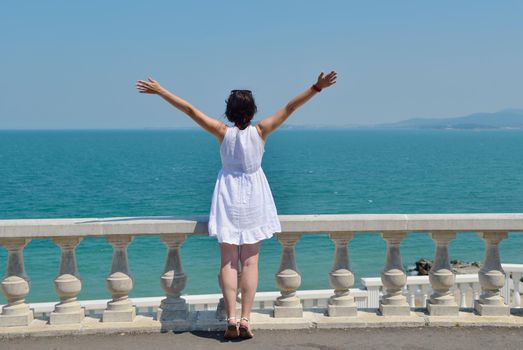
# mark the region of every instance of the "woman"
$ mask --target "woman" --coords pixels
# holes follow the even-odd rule
[[[209,235],[216,237],[220,244],[221,258],[220,279],[227,312],[227,324],[224,337],[230,339],[238,337],[247,338],[253,337],[249,321],[258,281],[258,260],[261,241],[272,237],[275,232],[282,232],[271,190],[261,166],[265,143],[269,135],[285,122],[293,112],[323,89],[335,84],[337,76],[335,70],[326,75],[322,72],[317,79],[316,83],[290,101],[287,105],[274,114],[254,125],[251,122],[257,110],[252,92],[248,90],[232,90],[227,100],[225,115],[234,126],[230,127],[222,122],[207,116],[188,102],[166,90],[156,81],[150,78],[146,81],[138,80],[136,86],[140,93],[156,94],[186,114],[204,129],[216,137],[219,143],[222,166],[215,184],[208,224]],[[241,317],[239,322],[236,321],[236,306],[238,259],[243,264],[240,281],[241,297]]]

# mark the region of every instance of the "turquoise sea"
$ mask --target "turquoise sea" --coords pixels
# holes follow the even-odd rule
[[[390,130],[318,129],[314,130],[280,130],[270,137],[267,143],[263,167],[271,185],[279,214],[368,213],[440,213],[523,212],[523,131]],[[216,177],[220,167],[218,144],[213,137],[199,130],[122,131],[0,131],[0,219],[178,215],[207,214]],[[217,281],[219,254],[217,242],[209,237],[188,237],[182,248],[184,269],[188,276],[186,294],[220,293]],[[137,237],[129,247],[130,266],[136,283],[131,296],[159,296],[163,294],[159,284],[165,257],[165,248],[158,237]],[[25,251],[26,270],[33,284],[27,299],[32,302],[56,300],[53,284],[59,265],[59,250],[48,238],[30,241]],[[83,239],[77,250],[78,266],[83,282],[80,299],[109,298],[104,282],[110,268],[111,248],[102,237]],[[328,275],[332,262],[333,246],[326,234],[303,236],[297,245],[297,264],[302,276],[302,289],[329,288]],[[358,234],[350,245],[351,262],[356,277],[378,276],[385,258],[385,244],[378,234]],[[274,275],[279,265],[280,245],[275,238],[262,243],[259,291],[276,290]],[[432,258],[434,246],[427,234],[409,234],[402,244],[402,258],[405,265],[412,265],[419,257]],[[483,260],[483,244],[476,234],[461,234],[450,245],[450,259]],[[502,262],[523,263],[523,235],[512,234],[501,245]],[[6,250],[0,247],[0,270],[6,267]]]

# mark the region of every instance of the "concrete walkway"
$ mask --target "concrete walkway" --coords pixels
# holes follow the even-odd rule
[[[205,332],[165,333],[102,335],[67,336],[61,337],[36,337],[0,339],[0,349],[18,350],[45,349],[94,349],[99,350],[112,349],[139,350],[168,349],[257,349],[263,350],[276,349],[308,349],[333,350],[341,349],[376,350],[385,349],[389,350],[402,349],[417,350],[458,349],[462,350],[495,349],[509,350],[522,349],[523,335],[523,328],[470,327],[468,328],[425,327],[421,328],[377,328],[325,330],[312,329],[306,330],[284,330],[274,331],[262,330],[256,331],[255,339],[230,342],[223,342],[221,332]]]

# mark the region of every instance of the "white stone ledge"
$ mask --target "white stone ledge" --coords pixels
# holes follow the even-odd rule
[[[498,231],[509,232],[523,232],[523,213],[515,214],[354,214],[332,215],[281,215],[280,219],[283,232],[316,233],[351,232],[430,232],[439,231],[472,232]],[[178,217],[172,216],[162,217],[126,217],[104,218],[46,219],[0,220],[0,238],[8,238],[21,237],[28,238],[74,236],[141,235],[154,235],[174,233],[199,234],[207,234],[207,216]]]
[[[292,329],[330,329],[334,328],[345,329],[366,327],[371,328],[438,327],[500,327],[523,328],[523,317],[517,314],[501,317],[479,316],[470,311],[460,311],[458,317],[430,316],[424,312],[416,311],[409,316],[383,317],[372,311],[358,311],[358,317],[330,317],[324,315],[325,309],[305,310],[302,318],[272,318],[268,312],[252,312],[251,317],[252,330],[269,329],[273,330]],[[161,323],[153,318],[138,315],[134,322],[101,322],[99,318],[93,317],[86,317],[80,324],[70,325],[49,325],[43,320],[34,320],[29,326],[0,328],[0,338],[9,337],[40,336],[58,336],[87,334],[146,333],[157,333],[171,329],[165,329]],[[190,312],[188,318],[189,322],[175,330],[179,331],[224,331],[225,322],[214,319],[214,311]]]

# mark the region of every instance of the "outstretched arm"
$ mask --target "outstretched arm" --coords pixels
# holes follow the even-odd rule
[[[293,112],[312,98],[318,91],[311,87],[294,98],[284,107],[271,116],[261,121],[257,125],[257,127],[261,136],[265,141],[268,135],[282,125]],[[321,90],[335,84],[337,76],[335,71],[332,71],[326,75],[322,72],[319,76],[316,83],[313,85]]]
[[[136,86],[140,93],[156,94],[187,115],[203,128],[215,136],[220,142],[223,140],[227,127],[225,124],[213,118],[209,117],[185,100],[175,95],[164,88],[156,81],[148,77],[148,81],[140,80],[137,81]]]

